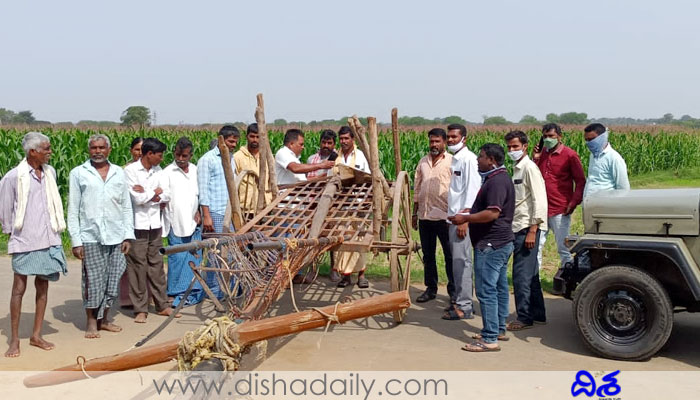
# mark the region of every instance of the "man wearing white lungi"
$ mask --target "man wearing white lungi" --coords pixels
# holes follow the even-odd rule
[[[119,282],[126,268],[125,254],[130,250],[130,240],[134,240],[133,218],[131,201],[123,169],[109,162],[108,158],[111,151],[110,139],[106,135],[96,134],[88,139],[89,160],[72,170],[69,179],[68,228],[71,238],[73,255],[82,261],[82,286],[83,306],[86,311],[87,322],[85,338],[100,338],[99,330],[119,332],[123,329],[109,320],[108,313],[119,293]]]

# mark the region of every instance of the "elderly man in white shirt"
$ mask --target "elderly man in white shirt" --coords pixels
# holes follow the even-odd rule
[[[170,246],[187,243],[202,239],[201,231],[198,226],[201,221],[200,213],[198,208],[199,196],[197,177],[197,167],[190,162],[192,156],[193,144],[187,137],[181,137],[176,143],[174,151],[174,162],[166,167],[163,171],[164,191],[169,192],[171,198],[164,210],[163,217],[163,237],[167,237]],[[196,255],[189,252],[182,252],[168,255],[167,294],[175,306],[184,301],[186,306],[199,303],[204,297],[204,292],[200,283],[196,282],[187,298],[183,298],[194,276],[190,262],[198,267],[201,258],[201,249]]]
[[[294,184],[306,180],[306,173],[322,169],[329,169],[334,166],[334,162],[326,160],[317,164],[302,164],[299,158],[304,148],[304,133],[298,129],[290,129],[285,133],[284,142],[284,146],[278,150],[275,156],[275,169],[278,185]]]
[[[166,280],[162,257],[158,252],[162,246],[161,231],[161,204],[165,205],[170,199],[170,193],[164,190],[162,170],[159,165],[167,146],[156,138],[146,138],[142,145],[142,155],[140,160],[125,167],[125,171],[128,188],[131,196],[134,214],[135,239],[128,255],[129,261],[127,268],[129,280],[129,294],[134,306],[135,322],[145,324],[148,313],[148,289],[153,298],[158,314],[166,316],[170,315],[173,311],[168,302],[166,294]]]
[[[447,127],[447,138],[448,150],[454,154],[451,163],[451,175],[448,196],[448,218],[459,213],[468,213],[472,206],[481,186],[481,177],[478,170],[477,156],[466,147],[466,126],[459,124],[452,124]],[[448,221],[449,238],[452,257],[453,277],[455,285],[454,295],[442,318],[448,320],[473,319],[473,302],[472,298],[473,290],[472,274],[473,268],[473,250],[468,231],[468,224],[455,225]]]

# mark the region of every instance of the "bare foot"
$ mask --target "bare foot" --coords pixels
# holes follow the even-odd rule
[[[55,348],[54,344],[47,341],[40,337],[38,338],[31,337],[29,343],[33,346],[38,347],[44,350],[51,350]]]
[[[100,333],[93,329],[89,329],[87,330],[86,331],[84,337],[89,339],[100,338]]]
[[[135,317],[134,323],[146,323],[147,318],[147,314],[145,313],[138,313]]]
[[[16,341],[12,341],[10,344],[9,349],[5,352],[4,356],[10,358],[14,358],[19,357],[20,353],[20,349],[19,342],[18,340]]]
[[[173,309],[171,308],[165,308],[158,313],[158,315],[165,316],[169,316],[173,313]],[[178,313],[173,317],[176,318],[180,318],[182,315],[179,313]]]
[[[110,322],[100,324],[99,330],[105,330],[111,332],[120,332],[122,331],[122,327]]]

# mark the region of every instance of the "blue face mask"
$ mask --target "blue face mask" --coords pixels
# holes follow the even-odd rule
[[[606,130],[605,132],[599,135],[591,141],[586,142],[587,147],[596,159],[602,152],[608,143],[608,131]]]
[[[485,181],[488,176],[498,170],[506,168],[504,166],[496,167],[494,165],[494,168],[488,171],[484,172],[479,171],[479,173],[482,179],[482,183]]]

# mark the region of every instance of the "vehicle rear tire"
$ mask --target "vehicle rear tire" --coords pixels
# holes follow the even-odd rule
[[[673,323],[673,310],[671,301],[666,291],[654,277],[639,269],[627,266],[613,265],[595,270],[584,279],[575,291],[573,307],[574,318],[578,329],[586,345],[595,353],[603,357],[621,360],[643,360],[648,359],[664,346],[670,335]]]

